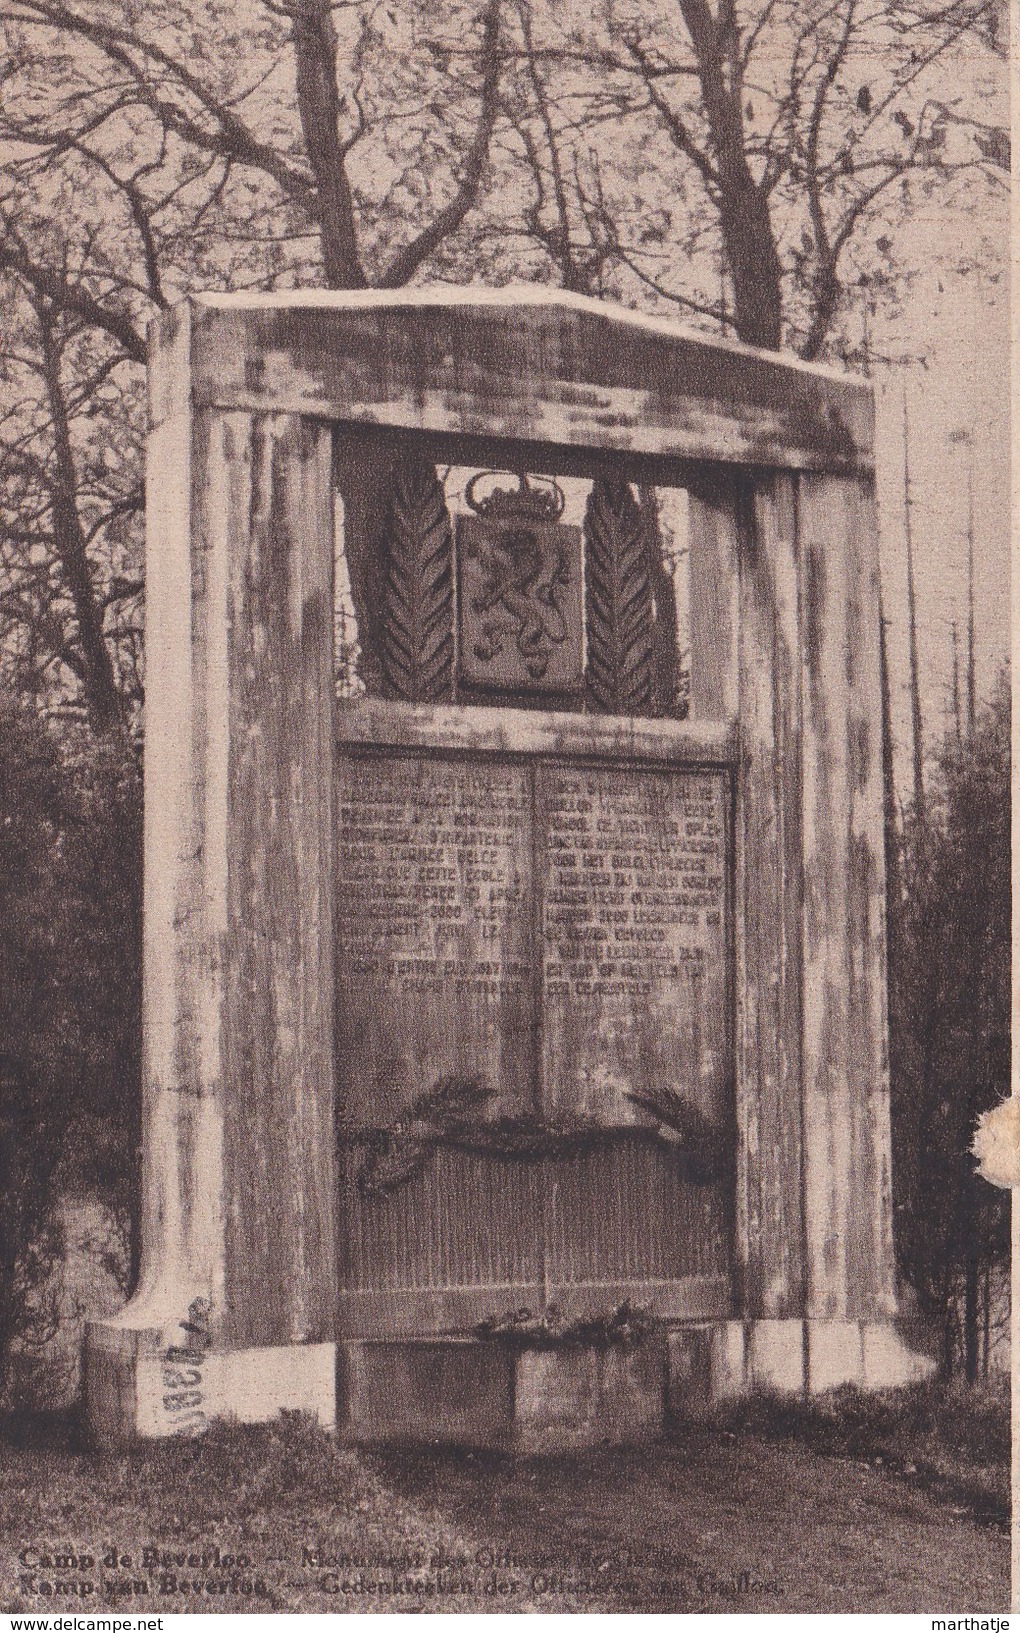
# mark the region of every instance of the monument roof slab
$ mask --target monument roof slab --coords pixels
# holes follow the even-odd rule
[[[687,330],[676,323],[569,293],[530,286],[499,289],[432,286],[404,291],[303,291],[264,295],[201,295],[157,319],[150,340],[153,424],[184,407],[282,411],[368,426],[617,452],[660,459],[711,461],[804,470],[867,471],[873,467],[873,395],[869,382],[849,374]]]

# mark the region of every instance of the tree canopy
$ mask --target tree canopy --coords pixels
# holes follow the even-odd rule
[[[125,1212],[135,1208],[139,1072],[140,796],[127,734],[144,694],[142,540],[146,322],[193,290],[397,288],[414,280],[544,283],[673,314],[704,329],[813,358],[867,359],[869,318],[898,299],[905,269],[902,228],[930,207],[979,210],[1004,189],[1008,168],[1003,0],[428,0],[8,0],[0,34],[0,226],[0,459],[0,705],[0,802],[6,935],[1,985],[0,1133],[6,1249],[0,1268],[0,1367],[46,1267],[38,1256],[57,1170],[101,1182]],[[1003,693],[967,741],[947,741],[938,798],[910,821],[891,911],[899,941],[892,964],[894,1121],[902,1265],[926,1309],[950,1323],[963,1296],[971,1334],[977,1273],[1002,1251],[1005,1207],[971,1172],[966,1155],[975,1116],[1003,1092],[1008,1059],[1008,704]],[[31,705],[74,718],[59,742],[35,720]]]

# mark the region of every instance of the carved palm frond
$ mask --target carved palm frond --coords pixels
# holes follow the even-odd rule
[[[442,487],[431,464],[414,459],[401,467],[395,480],[386,577],[382,645],[383,671],[390,696],[412,702],[444,701],[452,698],[454,637],[452,550],[452,527]]]
[[[652,693],[652,602],[644,524],[641,510],[627,483],[600,479],[593,484],[585,516],[587,687],[590,703],[601,712],[640,715],[650,712]]]
[[[659,716],[672,716],[676,713],[680,687],[680,673],[676,599],[674,577],[675,563],[667,564],[656,488],[649,485],[640,485],[638,490],[653,607],[651,640],[652,694],[651,712]]]

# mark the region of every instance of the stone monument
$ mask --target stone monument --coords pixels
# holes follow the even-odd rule
[[[86,1418],[99,1442],[197,1432],[218,1416],[254,1421],[299,1408],[354,1437],[561,1443],[654,1431],[668,1397],[679,1411],[740,1391],[902,1382],[918,1365],[896,1336],[887,1065],[878,576],[871,389],[866,382],[554,291],[421,290],[396,295],[313,293],[195,298],[158,321],[151,342],[146,564],[144,1221],[142,1281],[127,1307],[86,1333]],[[645,1323],[656,1339],[617,1347],[590,1340],[613,1323]]]

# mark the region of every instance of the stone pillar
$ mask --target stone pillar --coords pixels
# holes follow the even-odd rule
[[[873,484],[868,478],[803,475],[799,481],[798,517],[801,615],[803,903],[803,1180],[805,1235],[806,1386],[813,1391],[845,1382],[867,1383],[870,1351],[895,1314],[887,1031],[878,543]]]
[[[804,1294],[801,1005],[802,1001],[801,742],[801,638],[796,549],[795,478],[777,471],[744,492],[740,512],[739,574],[740,588],[739,695],[740,745],[736,863],[736,1014],[739,1151],[738,1176],[738,1260],[743,1315],[762,1324],[801,1318]],[[799,1365],[800,1346],[797,1334],[775,1337]]]
[[[93,1438],[104,1443],[199,1430],[217,1416],[263,1421],[284,1408],[305,1409],[331,1424],[335,1416],[335,1232],[332,895],[333,705],[333,515],[330,426],[291,415],[191,409],[187,329],[171,315],[153,347],[149,378],[154,423],[148,449],[146,575],[144,1105],[143,1252],[140,1288],[123,1311],[86,1331],[86,1419]]]
[[[883,1386],[923,1375],[928,1364],[902,1346],[894,1326],[896,1303],[892,1228],[885,957],[878,553],[872,478],[775,472],[752,477],[736,507],[740,566],[736,1002],[738,1139],[737,1249],[746,1387],[814,1392],[843,1383]]]

